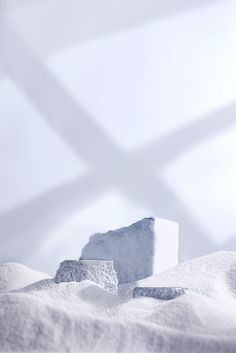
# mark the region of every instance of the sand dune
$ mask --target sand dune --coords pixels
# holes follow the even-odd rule
[[[12,290],[16,289],[21,288],[42,279],[48,278],[50,277],[48,274],[28,268],[28,267],[18,263],[3,263],[5,264],[0,264],[0,290]]]
[[[156,276],[150,277],[140,281],[120,286],[118,295],[112,294],[90,281],[74,282],[56,284],[52,279],[43,279],[24,287],[13,290],[2,290],[0,296],[0,351],[29,351],[36,350],[40,351],[121,352],[177,352],[181,353],[202,352],[236,353],[236,296],[236,252],[220,252],[183,263]],[[189,292],[182,296],[170,301],[162,301],[151,298],[132,298],[132,291],[135,286],[153,286],[161,285],[170,286],[181,286],[193,288],[199,292]],[[22,276],[30,272],[23,269]]]

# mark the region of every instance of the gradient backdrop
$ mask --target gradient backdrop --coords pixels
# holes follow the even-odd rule
[[[16,261],[54,274],[60,260],[67,258],[78,258],[82,247],[91,233],[127,225],[143,217],[155,215],[176,220],[180,225],[180,255],[182,260],[222,249],[236,250],[236,1],[197,0],[0,0],[0,261]]]

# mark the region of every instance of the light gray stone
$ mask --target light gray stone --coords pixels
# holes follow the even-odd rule
[[[168,268],[178,264],[178,223],[163,219],[150,217],[152,218],[145,218],[129,226],[105,233],[98,233],[91,236],[87,245],[83,248],[81,258],[82,259],[114,260],[114,268],[117,273],[119,283],[125,283],[139,280],[146,277],[156,274]]]
[[[189,289],[180,287],[136,287],[133,291],[133,296],[134,298],[139,297],[150,297],[162,300],[171,300],[180,296],[186,293]]]
[[[61,262],[56,274],[55,279],[55,283],[65,282],[69,282],[74,281],[79,282],[86,279],[94,282],[98,284],[113,294],[117,294],[118,286],[118,282],[116,273],[113,267],[113,261],[86,260],[66,260]]]

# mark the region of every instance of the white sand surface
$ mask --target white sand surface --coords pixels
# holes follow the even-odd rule
[[[119,286],[119,295],[112,294],[90,281],[74,282],[56,284],[52,279],[42,279],[25,287],[14,290],[1,290],[0,295],[0,351],[21,351],[96,352],[160,352],[167,353],[171,352],[188,353],[195,352],[208,353],[213,352],[236,353],[236,252],[219,252],[183,263],[160,274],[140,281]],[[189,292],[171,301],[163,301],[151,298],[132,298],[133,288],[137,286],[180,286],[194,288],[197,292]],[[9,288],[15,287],[13,283],[8,283]],[[0,285],[2,289],[2,279],[0,273]],[[23,270],[22,276],[29,272]]]
[[[24,287],[34,282],[50,277],[48,274],[31,269],[21,264],[12,262],[10,263],[6,263],[0,264],[0,291],[3,290],[12,290]]]

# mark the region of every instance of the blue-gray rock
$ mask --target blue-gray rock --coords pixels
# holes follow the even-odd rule
[[[189,290],[188,288],[178,287],[135,287],[133,291],[133,296],[134,298],[142,296],[143,297],[150,297],[162,300],[171,300],[176,298],[184,294]]]
[[[118,281],[116,273],[113,267],[113,261],[86,260],[66,260],[61,262],[56,274],[55,279],[55,283],[65,282],[69,282],[74,281],[79,282],[83,280],[89,280],[94,282],[101,286],[105,289],[114,294],[117,294],[118,286]]]
[[[145,218],[129,226],[105,233],[98,233],[91,236],[87,245],[83,248],[81,258],[82,259],[114,260],[114,268],[117,273],[119,283],[125,283],[139,280],[149,276],[154,275],[168,268],[178,264],[178,223],[163,219],[151,217],[152,218]]]

